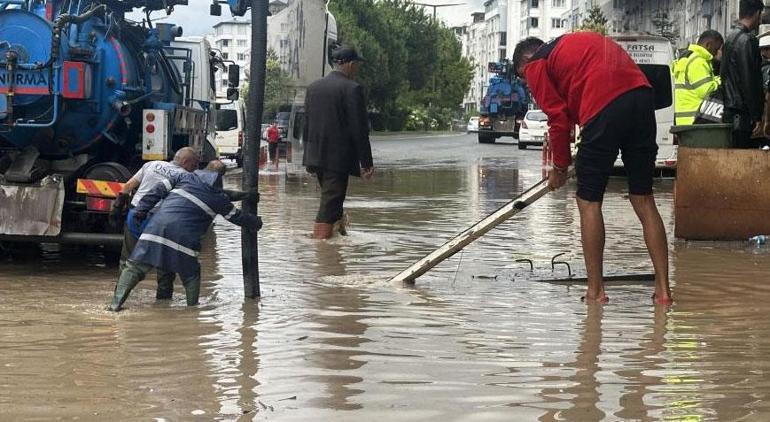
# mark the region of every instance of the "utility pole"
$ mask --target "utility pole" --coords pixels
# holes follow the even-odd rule
[[[258,210],[258,194],[260,146],[261,140],[260,131],[264,105],[264,96],[266,69],[268,0],[252,0],[251,9],[251,39],[250,72],[248,103],[247,136],[243,148],[244,161],[242,183],[242,189],[253,193],[242,203],[243,211],[256,214]],[[257,233],[245,227],[241,229],[242,251],[242,260],[245,297],[254,299],[260,297],[259,269],[258,260],[258,242]]]

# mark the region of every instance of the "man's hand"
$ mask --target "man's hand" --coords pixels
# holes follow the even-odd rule
[[[555,190],[560,188],[566,183],[567,177],[567,168],[562,169],[555,166],[549,171],[548,180],[548,185],[551,190]]]
[[[140,212],[138,211],[134,213],[134,223],[137,227],[141,227],[142,223],[143,223],[147,216],[146,212]]]
[[[370,180],[373,176],[375,172],[375,171],[374,167],[371,167],[367,168],[363,168],[362,171],[362,177],[366,180]]]
[[[116,227],[120,224],[127,209],[129,196],[127,194],[120,192],[117,196],[113,203],[108,219],[111,224]]]

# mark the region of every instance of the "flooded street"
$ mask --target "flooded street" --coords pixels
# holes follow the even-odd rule
[[[166,420],[375,421],[648,420],[770,420],[770,259],[770,249],[740,243],[686,242],[673,240],[673,181],[657,180],[654,188],[669,237],[674,307],[652,307],[652,282],[608,283],[609,305],[581,304],[582,287],[535,281],[568,276],[565,264],[551,268],[551,257],[568,262],[576,275],[584,276],[574,182],[549,195],[419,279],[414,287],[388,284],[388,279],[541,179],[539,148],[520,152],[515,145],[479,145],[471,134],[414,139],[378,138],[372,143],[377,173],[373,182],[352,181],[346,205],[352,224],[349,235],[324,242],[309,238],[320,195],[313,179],[271,171],[260,176],[260,213],[266,222],[259,239],[262,300],[243,300],[240,229],[219,218],[203,244],[201,306],[187,309],[178,279],[173,302],[156,302],[154,274],[138,286],[118,315],[106,311],[118,271],[97,252],[47,250],[36,256],[0,260],[0,420]],[[638,222],[624,194],[626,180],[612,179],[604,205],[607,234],[605,274],[652,273]],[[226,179],[227,184],[240,185],[239,173]]]

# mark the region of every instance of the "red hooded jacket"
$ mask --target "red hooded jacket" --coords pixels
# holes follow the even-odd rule
[[[567,167],[571,162],[569,145],[571,129],[576,125],[584,126],[613,100],[622,94],[639,87],[651,87],[646,77],[624,49],[611,39],[594,32],[579,32],[563,35],[540,47],[524,69],[527,84],[537,104],[549,117],[549,134],[554,164],[560,167]]]

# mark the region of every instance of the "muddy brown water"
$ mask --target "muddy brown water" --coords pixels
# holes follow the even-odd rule
[[[561,251],[578,275],[583,271],[573,185],[550,195],[420,279],[414,287],[388,284],[388,278],[539,179],[538,152],[520,152],[509,146],[476,147],[471,137],[434,139],[419,155],[406,151],[395,142],[375,142],[375,154],[382,164],[373,183],[354,182],[346,205],[352,221],[350,236],[319,243],[308,238],[319,192],[310,178],[286,177],[281,171],[262,174],[260,211],[267,223],[259,238],[263,298],[258,302],[243,299],[239,230],[220,219],[204,243],[202,305],[186,308],[179,283],[173,302],[156,303],[152,275],[130,296],[127,310],[116,315],[103,310],[113,290],[117,268],[105,265],[99,252],[58,251],[55,247],[31,258],[0,261],[0,416],[1,420],[167,420],[383,421],[638,420],[769,420],[770,280],[767,248],[754,248],[742,243],[672,243],[670,249],[675,306],[668,310],[650,305],[650,283],[623,283],[609,286],[610,303],[604,307],[581,304],[582,287],[534,282],[533,278],[565,276],[566,266],[551,270],[550,258]],[[604,206],[607,223],[607,274],[651,271],[632,209],[622,195],[624,181],[613,179]],[[672,182],[663,180],[654,185],[668,233],[673,233]],[[534,273],[516,259],[533,259]]]

